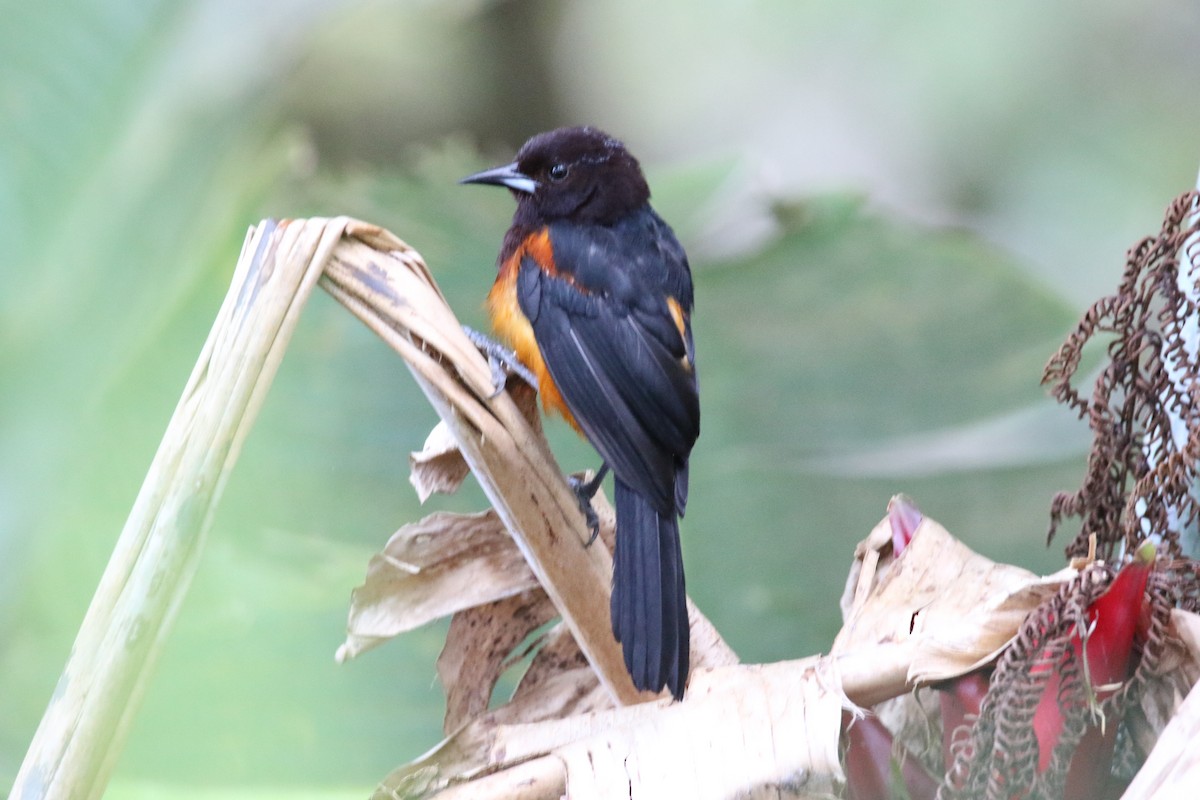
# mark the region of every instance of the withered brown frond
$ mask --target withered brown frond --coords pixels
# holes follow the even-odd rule
[[[1069,557],[1087,554],[1089,536],[1096,535],[1098,557],[1109,560],[1136,547],[1148,534],[1161,537],[1160,553],[1168,557],[1180,556],[1179,532],[1196,523],[1200,510],[1195,493],[1200,442],[1200,407],[1196,396],[1200,365],[1196,352],[1198,277],[1191,265],[1200,263],[1200,195],[1189,191],[1170,203],[1159,235],[1145,238],[1128,251],[1125,269],[1117,292],[1094,303],[1045,369],[1042,382],[1050,386],[1054,396],[1086,419],[1095,435],[1082,487],[1074,493],[1060,493],[1052,501],[1050,539],[1065,517],[1081,517],[1081,531],[1065,549]],[[1098,335],[1112,336],[1107,345],[1108,360],[1093,387],[1090,402],[1072,385],[1085,346]],[[1180,274],[1181,254],[1186,266]]]

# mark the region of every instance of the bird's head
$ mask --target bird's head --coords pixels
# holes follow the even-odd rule
[[[526,210],[546,222],[569,218],[574,221],[609,224],[646,203],[651,195],[638,163],[621,142],[594,128],[588,127],[561,128],[534,136],[523,145],[512,163],[468,176],[460,182],[499,185],[509,188],[517,199],[520,210]]]

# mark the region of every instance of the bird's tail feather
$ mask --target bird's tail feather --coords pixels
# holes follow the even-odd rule
[[[660,515],[649,501],[618,478],[615,482],[617,530],[611,610],[614,635],[622,644],[625,662],[636,688],[658,692],[665,684],[677,700],[682,698],[687,679],[690,651],[690,635],[678,524],[675,514]]]

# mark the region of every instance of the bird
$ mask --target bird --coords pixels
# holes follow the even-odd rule
[[[694,290],[687,255],[670,226],[651,208],[649,187],[638,162],[623,143],[595,127],[564,127],[534,135],[519,149],[513,163],[469,175],[460,183],[505,186],[516,200],[516,211],[502,242],[495,281],[486,299],[494,333],[534,376],[545,412],[559,414],[599,452],[603,462],[593,481],[575,485],[585,511],[609,468],[613,472],[616,524],[611,610],[612,630],[635,688],[658,693],[666,687],[677,701],[683,699],[689,671],[690,634],[679,526],[688,498],[689,458],[700,431],[700,408],[692,325]]]

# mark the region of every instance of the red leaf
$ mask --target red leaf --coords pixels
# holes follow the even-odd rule
[[[904,789],[911,800],[932,800],[936,795],[938,783],[918,761],[901,746],[896,746],[891,733],[876,716],[869,716],[854,721],[848,712],[843,712],[842,724],[848,739],[846,754],[847,796],[850,800],[888,800],[899,795],[893,788],[893,782],[897,778],[893,763],[898,758]]]
[[[1131,666],[1134,639],[1142,615],[1147,581],[1155,559],[1154,545],[1147,543],[1138,550],[1133,561],[1122,568],[1106,591],[1088,607],[1087,615],[1090,632],[1084,646],[1084,638],[1078,630],[1072,630],[1070,644],[1075,659],[1085,666],[1085,677],[1098,702],[1115,692],[1115,686],[1128,678]],[[1097,797],[1108,780],[1118,720],[1108,720],[1104,730],[1095,725],[1089,726],[1072,757],[1064,793],[1066,800]],[[1036,674],[1052,670],[1034,715],[1034,728],[1039,744],[1039,773],[1046,771],[1065,723],[1058,698],[1061,687],[1060,665],[1051,662],[1047,654],[1046,658],[1031,671]]]
[[[953,762],[952,744],[956,730],[965,725],[972,726],[979,713],[982,702],[989,688],[990,670],[981,669],[937,685],[942,715],[943,737],[943,752],[945,768],[949,769]]]

